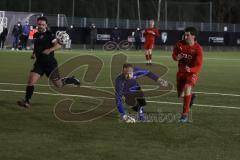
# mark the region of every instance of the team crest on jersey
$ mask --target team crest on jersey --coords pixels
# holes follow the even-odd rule
[[[193,56],[189,54],[182,53],[182,57],[186,59],[191,59],[189,60],[193,59]]]

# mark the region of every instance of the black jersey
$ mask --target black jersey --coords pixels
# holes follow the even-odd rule
[[[40,32],[36,32],[33,37],[34,37],[34,52],[36,56],[36,63],[38,63],[42,65],[49,65],[49,63],[55,63],[56,61],[54,57],[54,52],[52,52],[48,55],[42,53],[45,49],[49,49],[49,48],[53,47],[53,40],[55,39],[55,35],[51,33],[51,32],[47,30],[47,31],[42,33]]]

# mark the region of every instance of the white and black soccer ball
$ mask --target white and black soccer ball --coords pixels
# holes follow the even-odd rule
[[[124,115],[122,118],[122,120],[126,123],[136,123],[136,122],[135,118],[132,117],[128,115]]]
[[[69,39],[70,39],[68,33],[67,35],[66,31],[57,31],[56,34],[56,38],[59,44],[63,45],[68,43]]]

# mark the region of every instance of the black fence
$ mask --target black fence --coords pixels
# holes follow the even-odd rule
[[[240,46],[240,33],[232,32],[199,32],[198,34],[198,38],[197,38],[199,43],[204,46]],[[87,28],[80,28],[76,27],[74,28],[68,29],[64,27],[61,28],[57,27],[51,27],[51,30],[54,32],[58,30],[67,30],[68,34],[69,34],[71,39],[72,39],[72,44],[88,44],[90,41],[90,30]],[[156,44],[159,45],[174,45],[178,40],[182,39],[183,31],[173,30],[162,30],[160,31],[160,35],[161,36],[156,39]],[[97,36],[97,44],[103,44],[111,40],[111,36],[113,32],[113,29],[99,28],[97,30],[98,35]],[[123,40],[129,40],[130,42],[134,41],[132,34],[135,31],[132,29],[119,29],[120,35],[120,39]]]

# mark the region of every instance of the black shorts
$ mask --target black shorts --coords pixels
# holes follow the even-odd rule
[[[132,93],[125,95],[125,100],[126,104],[127,104],[134,107],[140,106],[144,106],[146,105],[146,101],[143,93],[141,90],[135,93]]]
[[[48,64],[47,66],[44,66],[36,62],[35,61],[33,69],[30,71],[38,74],[41,76],[45,75],[44,74],[50,79],[54,81],[56,81],[60,79],[60,75],[58,70],[58,66],[57,63]]]

